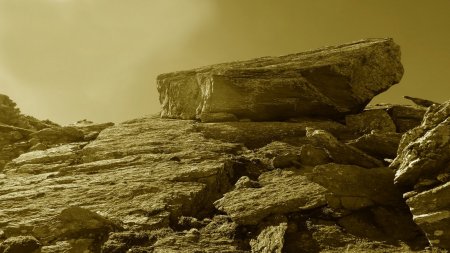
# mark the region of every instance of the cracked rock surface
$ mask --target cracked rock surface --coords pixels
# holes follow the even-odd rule
[[[332,46],[306,52],[278,57],[266,57],[245,61],[219,64],[191,70],[164,74],[158,76],[157,80],[162,108],[162,116],[172,118],[191,119],[202,118],[202,114],[226,113],[235,115],[238,119],[249,119],[257,121],[278,120],[301,116],[315,116],[336,117],[361,111],[374,96],[386,90],[391,86],[399,82],[403,74],[403,69],[400,59],[400,48],[390,39],[369,39],[336,46]]]
[[[138,118],[117,124],[107,123],[96,124],[87,120],[64,126],[22,115],[14,102],[5,95],[0,95],[0,253],[22,252],[27,253],[98,253],[147,252],[226,253],[407,252],[444,252],[450,248],[450,209],[449,102],[440,104],[420,101],[419,106],[393,105],[366,105],[373,97],[399,81],[403,72],[398,46],[390,39],[371,39],[292,55],[221,64],[187,71],[164,74],[158,77],[158,87],[163,108],[161,115]]]
[[[414,220],[425,232],[431,245],[448,249],[450,248],[450,131],[450,100],[442,104],[433,104],[428,108],[421,125],[407,132],[402,138],[399,149],[399,154],[390,166],[396,170],[395,179],[395,183],[401,187],[406,193],[404,195],[414,217]]]

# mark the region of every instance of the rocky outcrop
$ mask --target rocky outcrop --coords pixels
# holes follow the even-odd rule
[[[253,122],[202,123],[186,120],[171,120],[155,118],[141,118],[103,129],[95,140],[60,144],[47,149],[27,152],[9,162],[0,177],[0,195],[4,216],[0,216],[1,231],[6,238],[25,235],[34,236],[42,246],[42,252],[63,252],[72,250],[114,252],[129,250],[144,250],[156,252],[192,252],[199,250],[210,252],[257,252],[262,248],[285,252],[297,252],[302,248],[311,251],[344,248],[349,241],[362,248],[359,242],[363,237],[371,245],[388,239],[399,240],[414,245],[420,236],[398,193],[390,182],[393,176],[386,168],[376,168],[380,161],[349,146],[324,130],[314,130],[314,127],[327,129],[344,138],[349,133],[345,126],[330,121],[278,122],[257,123]],[[268,133],[257,145],[245,145],[256,133],[244,135],[246,129],[257,128],[258,124]],[[214,135],[213,129],[242,132],[231,141],[225,133]],[[371,165],[366,168],[352,165],[339,165],[340,162]],[[333,231],[333,240],[327,239],[326,231]],[[396,247],[381,243],[384,247]],[[272,220],[284,216],[282,220]]]
[[[22,115],[14,102],[6,95],[0,94],[0,172],[7,162],[25,152],[31,148],[32,144],[29,142],[31,134],[44,128],[57,127],[57,124],[50,121],[41,121],[29,116]]]
[[[368,39],[347,44],[319,49],[302,53],[277,57],[265,57],[247,61],[219,64],[187,71],[183,71],[159,75],[157,80],[162,108],[161,116],[169,118],[194,119],[203,118],[203,114],[227,113],[235,116],[240,119],[250,119],[255,121],[280,120],[301,116],[309,116],[342,117],[342,115],[360,112],[373,97],[399,82],[403,74],[403,68],[400,62],[400,48],[390,39]],[[220,116],[221,121],[225,118]]]
[[[57,126],[57,124],[48,120],[41,121],[33,117],[21,114],[20,109],[16,107],[16,103],[11,100],[7,95],[0,94],[0,123],[3,124],[17,127],[25,129],[35,130],[39,130],[50,127]]]
[[[403,136],[398,150],[399,154],[390,167],[396,169],[395,179],[395,183],[405,191],[405,197],[410,208],[414,216],[414,220],[425,232],[431,245],[448,249],[450,249],[450,147],[450,100],[440,105],[436,104],[431,105],[426,114],[420,126],[411,130]]]
[[[41,121],[29,116],[21,114],[15,103],[7,96],[0,94],[0,171],[4,168],[7,163],[20,155],[29,151],[45,150],[51,148],[70,143],[94,140],[102,130],[113,125],[112,123],[95,124],[86,120],[78,122],[69,126],[62,127],[48,120]],[[44,158],[49,152],[44,152],[43,154]],[[31,155],[37,155],[37,153]]]
[[[296,253],[301,252],[425,252],[426,246],[437,252],[440,248],[447,248],[450,170],[448,158],[448,103],[431,105],[428,109],[418,106],[388,105],[364,106],[375,95],[399,80],[402,71],[397,46],[390,40],[373,39],[294,55],[225,64],[160,76],[159,83],[163,105],[163,114],[130,120],[116,125],[111,123],[97,124],[83,120],[65,127],[39,121],[28,125],[21,122],[32,118],[20,114],[12,101],[3,97],[4,120],[0,125],[0,158],[4,165],[0,169],[0,252],[35,252],[48,253],[77,252],[89,253],[156,252]],[[168,119],[163,117],[178,117],[191,119]]]

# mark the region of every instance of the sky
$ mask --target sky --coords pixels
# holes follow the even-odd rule
[[[61,124],[68,124],[84,119],[100,122],[119,122],[150,114],[157,114],[160,109],[156,81],[158,74],[229,61],[242,60],[264,56],[274,56],[292,53],[374,37],[392,37],[401,47],[405,73],[400,83],[375,98],[372,102],[409,103],[401,97],[405,95],[420,97],[440,102],[450,99],[450,0],[419,1],[399,0],[178,0],[0,0],[0,93],[8,95],[16,102],[23,112],[41,119],[50,119]]]

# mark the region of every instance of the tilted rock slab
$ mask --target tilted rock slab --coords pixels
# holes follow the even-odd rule
[[[391,165],[396,171],[394,183],[406,190],[415,190],[403,195],[407,198],[407,203],[413,215],[414,220],[426,234],[429,241],[432,246],[440,247],[446,249],[450,249],[450,100],[440,105],[431,105],[425,115],[421,125],[404,134],[401,141],[398,152],[399,154]]]
[[[411,130],[403,136],[399,146],[398,155],[391,165],[392,168],[397,169],[395,179],[395,183],[402,186],[412,186],[420,179],[434,177],[438,174],[445,164],[450,161],[450,101],[445,102],[447,103],[430,107],[420,126]]]
[[[329,205],[335,208],[342,207],[349,210],[355,210],[369,206],[375,205],[390,206],[401,206],[402,199],[400,193],[392,183],[394,176],[393,172],[388,168],[383,167],[368,169],[353,165],[346,165],[330,163],[321,165],[315,167],[311,180],[329,190],[334,196],[326,198]]]
[[[246,118],[257,121],[286,119],[301,116],[314,116],[337,117],[347,114],[360,112],[374,96],[386,90],[393,85],[399,82],[403,74],[403,69],[400,59],[400,48],[390,39],[367,39],[361,41],[278,57],[264,57],[251,60],[213,65],[186,71],[175,72],[159,75],[157,79],[157,86],[162,107],[161,116],[171,118],[191,119],[202,118],[202,114],[211,114],[220,113],[222,119],[225,112],[242,119]],[[206,118],[215,118],[211,116]]]
[[[236,223],[246,225],[255,225],[268,216],[275,214],[283,214],[313,209],[327,204],[325,198],[326,189],[318,184],[312,182],[306,177],[295,171],[281,170],[274,170],[263,174],[258,178],[262,188],[244,188],[238,189],[225,193],[223,197],[215,202],[214,204],[218,210],[226,212]]]

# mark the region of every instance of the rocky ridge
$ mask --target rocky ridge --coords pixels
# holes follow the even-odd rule
[[[0,99],[0,252],[102,252],[107,253],[138,252],[439,252],[449,248],[449,186],[450,172],[449,133],[449,102],[441,104],[416,98],[417,105],[366,105],[372,97],[400,81],[402,72],[399,49],[390,39],[373,39],[277,58],[263,58],[162,75],[157,79],[163,106],[162,116],[151,116],[116,124],[95,124],[84,119],[68,127],[22,115],[13,101],[3,94]],[[293,96],[293,103],[282,90],[287,87],[296,95],[314,87],[321,91],[320,100],[314,101],[309,93],[303,97]],[[247,94],[238,96],[231,107],[222,103],[233,95],[228,88],[245,87]],[[252,117],[262,110],[267,113],[260,117]],[[192,89],[205,101],[188,92]],[[350,86],[337,95],[335,90]],[[287,110],[278,117],[280,110]]]

